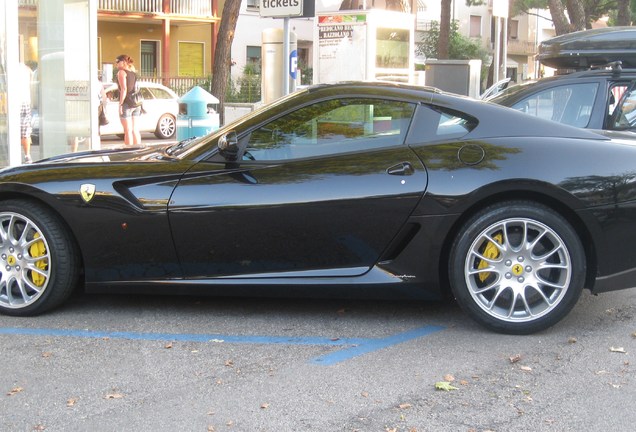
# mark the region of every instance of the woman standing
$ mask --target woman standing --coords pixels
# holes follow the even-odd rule
[[[134,104],[129,95],[134,91],[137,78],[135,72],[132,59],[127,55],[122,54],[116,58],[116,65],[118,69],[117,76],[117,81],[119,89],[119,113],[124,132],[124,143],[127,145],[141,144],[141,136],[139,131],[138,118],[141,114],[141,107]]]

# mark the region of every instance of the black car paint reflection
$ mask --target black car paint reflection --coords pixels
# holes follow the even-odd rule
[[[65,269],[72,277],[82,278],[87,290],[268,295],[357,295],[439,299],[451,289],[461,306],[486,327],[510,333],[529,333],[552,325],[571,308],[582,285],[596,292],[636,286],[636,256],[624,239],[635,239],[636,145],[532,117],[493,104],[458,97],[430,89],[383,83],[353,83],[311,87],[270,105],[206,137],[171,146],[117,150],[56,157],[29,166],[5,169],[0,175],[0,219],[32,220],[49,243],[52,264],[58,256],[77,253],[78,268]],[[58,305],[37,294],[10,308],[12,289],[0,287],[0,311],[27,315]],[[533,259],[538,265],[509,267],[500,257],[526,235],[535,238],[514,260]],[[487,294],[495,274],[503,292],[514,292],[527,303],[514,303],[510,295]],[[93,199],[85,202],[78,192],[85,183],[96,186]],[[488,226],[514,226],[506,236],[490,234]],[[549,315],[536,294],[551,285],[559,288],[546,290]],[[56,280],[46,272],[47,293],[56,289]],[[66,237],[70,246],[60,250],[55,242]],[[543,241],[544,258],[531,249]],[[30,207],[51,217],[40,220]],[[512,302],[508,314],[499,303]],[[561,288],[570,278],[577,286]],[[66,234],[52,235],[57,226]]]

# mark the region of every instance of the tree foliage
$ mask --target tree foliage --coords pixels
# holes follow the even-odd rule
[[[510,16],[515,16],[524,13],[529,13],[532,8],[549,9],[555,27],[556,35],[592,28],[592,23],[605,16],[610,16],[610,25],[630,25],[633,21],[633,12],[636,8],[636,0],[511,0],[510,7]]]
[[[453,21],[450,25],[450,31],[448,39],[448,59],[458,59],[462,60],[475,59],[482,59],[483,62],[487,62],[488,54],[484,48],[478,43],[462,35],[459,31],[458,21]],[[422,41],[416,44],[416,52],[420,55],[424,55],[428,58],[435,58],[440,59],[438,50],[440,37],[442,37],[440,29],[440,23],[436,21],[432,21],[430,30],[426,34]]]
[[[608,24],[612,26],[629,26],[636,21],[636,0],[618,0],[618,6],[617,10],[609,12],[609,19]]]

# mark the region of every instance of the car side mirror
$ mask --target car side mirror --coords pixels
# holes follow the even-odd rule
[[[234,162],[234,161],[238,160],[240,150],[237,135],[235,131],[230,131],[223,135],[219,138],[217,146],[221,155],[228,161]]]

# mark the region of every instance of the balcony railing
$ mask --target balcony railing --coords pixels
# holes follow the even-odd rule
[[[173,77],[163,78],[151,76],[144,76],[140,76],[140,80],[153,82],[163,84],[172,89],[176,93],[181,96],[191,89],[193,87],[198,85],[208,91],[211,91],[211,77]]]
[[[162,0],[99,0],[98,6],[99,10],[123,12],[135,12],[158,13],[163,13],[163,4]]]
[[[99,11],[142,13],[159,14],[164,14],[163,5],[163,0],[99,0],[98,7]],[[170,0],[168,13],[173,15],[205,17],[212,17],[213,14],[210,0]]]
[[[529,56],[533,55],[537,53],[537,46],[533,42],[521,40],[513,39],[509,39],[507,43],[507,50],[508,54],[517,55],[525,55]],[[491,39],[487,39],[487,43],[490,48],[494,50],[494,43]]]
[[[99,0],[98,8],[101,11],[158,14],[164,14],[163,5],[163,0]],[[172,15],[209,18],[213,17],[211,0],[170,0],[168,13]],[[37,7],[41,0],[19,0],[19,7]]]
[[[509,54],[528,55],[533,55],[537,53],[536,45],[532,42],[527,41],[510,39],[507,45],[507,50]]]

